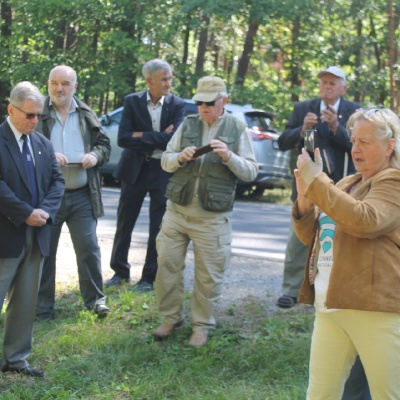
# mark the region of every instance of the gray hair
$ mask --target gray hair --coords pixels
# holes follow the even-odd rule
[[[374,124],[376,128],[375,135],[378,140],[387,140],[393,138],[395,139],[395,144],[393,152],[390,159],[390,166],[394,168],[400,169],[400,119],[394,112],[387,108],[370,108],[366,109],[357,109],[350,117],[347,124],[347,129],[350,135],[355,124],[360,120],[364,120],[369,121]]]
[[[228,98],[229,97],[227,92],[223,91],[224,92],[219,92],[220,97],[223,98]]]
[[[22,107],[26,100],[31,100],[35,102],[41,103],[43,106],[45,98],[37,87],[31,83],[27,81],[23,81],[14,86],[10,94],[10,103],[18,107]]]
[[[164,71],[166,73],[172,73],[172,69],[171,65],[167,62],[163,60],[159,59],[154,59],[145,63],[142,69],[142,74],[145,79],[146,79],[153,76],[153,74],[160,70]]]

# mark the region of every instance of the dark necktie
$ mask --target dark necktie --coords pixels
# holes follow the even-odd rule
[[[32,197],[32,201],[31,204],[35,209],[38,205],[38,194],[36,177],[35,172],[35,168],[32,155],[29,148],[28,143],[27,136],[23,134],[21,138],[23,139],[22,153],[28,177],[30,189]]]
[[[321,135],[323,138],[328,139],[330,135],[330,129],[327,123],[323,121],[321,121]]]

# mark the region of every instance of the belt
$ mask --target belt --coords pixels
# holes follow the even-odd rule
[[[65,193],[72,193],[86,189],[89,186],[87,185],[84,186],[79,188],[71,189],[67,189],[66,187],[65,191],[64,189]]]

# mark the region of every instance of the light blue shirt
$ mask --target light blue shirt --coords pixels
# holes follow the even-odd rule
[[[53,107],[50,108],[51,115],[56,121],[52,129],[50,139],[53,145],[55,152],[64,154],[68,159],[70,163],[80,163],[85,153],[86,153],[84,143],[83,136],[80,129],[79,116],[77,109],[77,102],[72,98],[71,109],[66,119],[64,125],[57,110]],[[65,189],[75,189],[87,185],[87,171],[79,164],[72,164],[61,168],[61,171],[65,180]],[[50,101],[50,105],[52,105],[51,100]]]

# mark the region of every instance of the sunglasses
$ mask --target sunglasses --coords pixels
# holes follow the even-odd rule
[[[42,120],[44,118],[44,114],[26,113],[28,112],[26,112],[14,105],[11,105],[15,108],[25,114],[26,118],[26,119],[31,120],[35,118],[35,116],[38,120]]]
[[[216,101],[222,98],[223,97],[219,97],[212,101],[207,102],[199,101],[195,101],[196,106],[200,106],[204,104],[205,105],[208,107],[210,107],[214,106]]]

